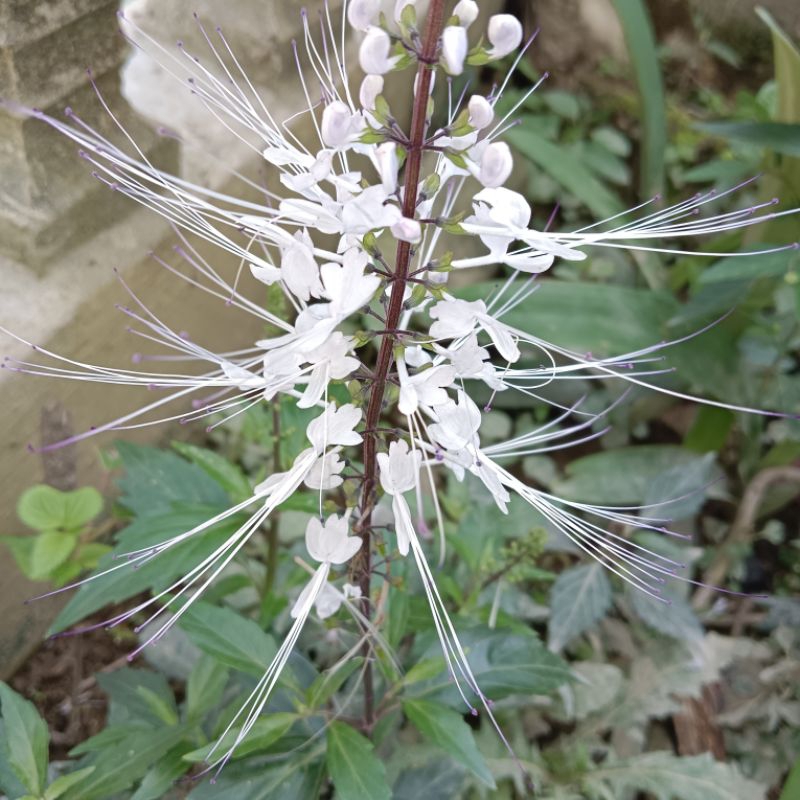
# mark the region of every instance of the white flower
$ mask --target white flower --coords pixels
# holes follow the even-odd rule
[[[456,376],[454,368],[447,366],[436,366],[419,372],[413,376],[409,376],[404,360],[401,356],[397,361],[398,374],[400,382],[400,394],[398,404],[398,410],[405,415],[415,414],[420,404],[426,407],[432,407],[440,405],[449,401],[446,389],[452,385]]]
[[[501,58],[519,47],[523,34],[522,26],[517,18],[509,14],[498,14],[492,16],[489,21],[487,33],[488,38],[493,46],[489,51],[488,56],[493,59]]]
[[[403,217],[391,226],[390,230],[396,239],[412,243],[416,243],[420,241],[422,236],[422,231],[420,223],[416,220],[407,217]]]
[[[471,334],[477,326],[483,329],[490,337],[503,358],[512,363],[519,359],[520,353],[514,338],[505,326],[487,312],[485,303],[480,300],[470,302],[465,300],[449,298],[438,302],[430,309],[429,314],[435,321],[430,329],[431,336],[437,339],[459,338]]]
[[[362,544],[361,538],[356,536],[349,536],[349,513],[343,516],[333,515],[329,516],[323,525],[317,517],[310,518],[307,525],[305,537],[306,548],[310,556],[318,562],[336,565],[344,564],[352,558],[360,548]]]
[[[457,16],[461,25],[467,28],[476,20],[479,13],[478,6],[475,0],[459,0],[452,12],[454,16]]]
[[[462,451],[470,447],[476,448],[478,443],[477,435],[481,422],[481,415],[477,406],[467,394],[460,391],[457,396],[457,400],[449,402],[438,407],[435,411],[437,422],[429,426],[430,437],[446,450],[455,452]]]
[[[401,21],[401,17],[402,13],[407,5],[416,6],[416,0],[395,0],[394,13],[394,20],[399,23]]]
[[[364,78],[360,86],[359,95],[359,102],[365,111],[369,111],[374,110],[376,98],[382,93],[384,85],[384,80],[382,75],[374,74],[367,74]]]
[[[463,72],[464,62],[467,54],[468,48],[467,34],[465,29],[459,25],[450,25],[445,28],[442,35],[442,45],[441,52],[444,65],[448,73],[452,75],[459,75]]]
[[[321,136],[325,145],[335,149],[344,147],[354,141],[358,136],[363,126],[363,117],[358,113],[353,113],[348,105],[341,101],[336,100],[327,105],[323,111],[321,123]]]
[[[397,154],[397,145],[393,142],[386,142],[375,148],[375,157],[377,169],[381,179],[382,185],[387,195],[393,194],[397,188],[397,179],[399,166],[399,162]]]
[[[494,116],[494,107],[481,95],[473,95],[468,102],[469,124],[478,130],[482,130],[492,123]]]
[[[289,290],[300,300],[304,302],[308,301],[311,296],[320,297],[324,290],[319,275],[319,268],[313,256],[313,243],[306,229],[295,233],[293,243],[282,250],[280,271],[281,278]]]
[[[319,346],[304,354],[303,359],[313,365],[306,389],[297,405],[301,408],[310,408],[317,404],[331,380],[342,380],[361,365],[359,360],[349,355],[352,350],[353,340],[349,337],[345,337],[339,330],[335,332]]]
[[[374,22],[380,9],[380,0],[350,0],[347,9],[347,18],[349,23],[354,29],[364,31],[368,29]]]
[[[368,74],[382,75],[390,71],[398,60],[396,56],[390,58],[391,41],[387,33],[377,26],[372,26],[367,29],[366,35],[362,41],[359,50],[359,62],[363,71]]]
[[[465,379],[477,379],[482,380],[493,389],[501,390],[505,388],[504,384],[496,375],[496,371],[490,360],[489,351],[479,345],[476,334],[472,333],[468,335],[457,345],[439,351],[448,357],[458,378]]]
[[[408,444],[403,440],[391,442],[388,453],[378,453],[377,458],[381,485],[385,492],[392,496],[392,510],[395,521],[399,552],[404,556],[408,554],[411,543],[415,537],[409,509],[403,493],[415,487],[421,461],[421,454],[417,451],[409,452]]]
[[[341,475],[346,463],[339,457],[340,447],[329,450],[323,455],[317,458],[304,480],[305,485],[314,490],[329,490],[342,485],[343,481]]]
[[[345,600],[353,598],[361,598],[361,592],[360,587],[352,585],[348,583],[344,583],[341,591],[339,591],[330,583],[326,583],[320,592],[314,604],[318,616],[320,620],[324,620],[334,615],[339,609]]]
[[[504,142],[493,142],[485,147],[481,156],[479,170],[477,175],[478,179],[483,186],[489,188],[496,188],[502,186],[510,175],[513,168],[513,159],[509,146]]]
[[[321,277],[325,290],[325,295],[329,300],[327,314],[341,321],[357,310],[367,305],[382,283],[378,275],[365,275],[364,270],[368,262],[368,256],[357,248],[352,248],[345,253],[342,265],[331,262],[321,266]]]
[[[337,408],[334,403],[329,403],[322,415],[310,421],[306,430],[307,437],[314,447],[318,454],[322,454],[327,447],[335,445],[358,445],[361,441],[361,435],[354,430],[361,420],[362,412],[351,404],[345,404]]]
[[[397,206],[388,202],[390,196],[383,185],[375,185],[367,188],[351,199],[344,203],[341,212],[341,220],[344,232],[351,234],[363,234],[376,229],[390,227],[402,217],[402,212]]]

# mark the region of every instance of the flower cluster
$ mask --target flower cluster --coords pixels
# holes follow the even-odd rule
[[[67,122],[29,111],[75,141],[101,181],[173,222],[189,274],[166,264],[176,275],[267,323],[278,332],[233,354],[216,354],[169,329],[138,300],[124,311],[147,339],[159,341],[174,355],[204,366],[201,375],[96,367],[41,350],[56,366],[21,361],[7,366],[33,373],[123,385],[153,385],[172,390],[140,410],[70,439],[154,422],[149,416],[171,402],[212,395],[176,416],[187,421],[215,414],[229,417],[280,395],[319,413],[307,427],[308,445],[285,472],[270,475],[243,503],[174,538],[130,555],[116,570],[142,563],[246,509],[251,516],[226,542],[167,589],[111,621],[116,623],[155,607],[145,626],[153,625],[167,607],[177,608],[145,642],[161,636],[235,557],[263,522],[297,491],[310,490],[341,504],[340,513],[309,521],[305,538],[309,556],[319,564],[292,607],[293,626],[269,669],[234,721],[240,730],[231,749],[212,755],[213,766],[223,765],[262,711],[313,608],[324,618],[345,605],[371,637],[372,554],[377,543],[402,557],[413,557],[451,675],[469,708],[475,696],[493,721],[490,703],[481,692],[439,592],[419,535],[423,496],[430,496],[441,529],[436,473],[446,469],[458,480],[474,474],[503,512],[515,493],[584,551],[631,585],[655,598],[681,565],[605,527],[654,530],[670,536],[665,520],[630,510],[570,502],[528,485],[502,465],[505,459],[555,450],[602,435],[600,415],[558,406],[541,392],[545,385],[582,376],[650,386],[649,378],[664,371],[655,355],[673,342],[599,359],[552,345],[531,331],[513,327],[503,319],[541,285],[535,279],[558,259],[583,260],[591,246],[652,250],[654,240],[693,236],[749,226],[787,212],[757,207],[710,217],[699,213],[715,195],[701,194],[667,209],[655,197],[632,212],[571,233],[532,228],[530,204],[505,184],[513,170],[513,154],[501,138],[527,94],[504,115],[496,109],[509,78],[489,95],[453,96],[450,76],[517,52],[509,77],[524,52],[522,24],[510,14],[494,15],[477,36],[478,7],[474,0],[459,0],[448,16],[443,0],[431,0],[424,20],[412,1],[398,0],[393,14],[383,13],[379,0],[349,0],[340,29],[327,9],[319,43],[304,18],[309,73],[299,71],[315,141],[305,142],[263,105],[222,36],[210,48],[228,80],[182,49],[160,56],[189,71],[193,95],[255,148],[285,189],[259,204],[191,185],[124,151],[68,111]],[[482,411],[472,397],[483,383],[490,393],[521,391],[534,403],[555,405],[549,422],[511,439],[487,446],[481,442]],[[281,290],[288,317],[252,301],[191,246],[190,236],[200,236],[247,265],[254,280]],[[467,302],[447,289],[451,271],[503,265],[509,277],[491,297]],[[393,107],[383,91],[389,72],[413,74],[413,113]],[[354,88],[342,43],[348,35],[359,37],[360,84]],[[446,242],[452,236],[473,238],[477,255],[453,257]],[[125,31],[147,46],[147,36],[126,22]],[[340,491],[348,477],[360,488],[354,495]],[[353,585],[336,586],[347,566]],[[418,496],[414,512],[408,494]]]

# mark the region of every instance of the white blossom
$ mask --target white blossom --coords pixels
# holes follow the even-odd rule
[[[446,26],[442,35],[442,59],[447,72],[451,75],[459,75],[463,72],[464,62],[467,54],[468,46],[466,29],[458,25]]]
[[[499,59],[518,48],[522,40],[523,33],[522,26],[518,19],[510,14],[497,14],[490,18],[487,31],[487,35],[492,46],[488,54],[491,59]]]
[[[377,17],[380,7],[380,0],[349,0],[347,7],[347,18],[350,25],[357,30],[365,31],[373,24]]]
[[[478,130],[482,130],[492,123],[494,119],[494,106],[481,95],[472,95],[468,101],[469,123]]]
[[[509,146],[504,142],[493,142],[484,149],[480,159],[480,163],[477,178],[484,187],[489,188],[501,187],[509,177],[513,168],[513,159]]]
[[[467,28],[477,19],[479,13],[478,4],[473,0],[459,0],[453,11],[453,15],[457,16],[461,25]]]
[[[367,33],[361,43],[359,51],[359,60],[362,70],[368,74],[383,75],[392,69],[397,60],[396,56],[390,58],[391,41],[387,33],[377,26],[372,26],[367,29]]]

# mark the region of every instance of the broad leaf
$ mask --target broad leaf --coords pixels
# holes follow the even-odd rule
[[[51,626],[50,633],[61,631],[90,614],[112,603],[118,603],[147,590],[165,589],[178,577],[186,574],[221,545],[241,525],[242,517],[235,517],[197,534],[164,552],[136,569],[119,557],[130,551],[152,546],[199,526],[221,512],[219,507],[201,507],[188,510],[169,511],[139,519],[122,531],[113,552],[100,559],[97,572],[114,567],[113,572],[84,584],[70,600]]]
[[[27,791],[38,797],[45,788],[48,760],[48,732],[46,724],[33,704],[11,689],[7,684],[0,682],[0,712],[2,716],[4,735],[0,742],[1,756]]]
[[[252,488],[249,481],[241,469],[226,458],[215,451],[182,442],[172,442],[172,447],[185,458],[200,467],[226,491],[232,500],[236,502],[244,500],[252,494]]]
[[[221,700],[228,677],[228,670],[215,659],[207,655],[202,655],[196,662],[189,675],[186,685],[186,714],[189,719],[197,718],[218,704]]]
[[[551,614],[548,630],[548,642],[551,649],[557,653],[573,640],[588,630],[607,614],[612,602],[611,587],[604,568],[597,563],[576,566],[566,570],[559,575],[552,588],[550,596]]]
[[[327,749],[326,760],[329,772],[335,788],[338,800],[391,800],[391,791],[387,783],[383,764],[372,752],[372,743],[348,725],[340,722],[332,722],[327,731]]]
[[[581,282],[567,282],[548,279],[543,282],[541,288],[503,317],[503,321],[512,326],[527,330],[534,319],[536,335],[546,341],[583,353],[590,352],[594,355],[619,355],[657,343],[663,339],[667,323],[680,307],[671,292],[647,290],[608,284]],[[483,282],[458,289],[455,293],[460,297],[471,300],[487,297],[498,284],[491,282]],[[580,308],[580,314],[575,313],[575,308]]]
[[[44,800],[56,800],[69,789],[80,782],[94,771],[95,767],[91,766],[57,777],[48,787],[44,795]]]
[[[298,718],[297,714],[286,712],[278,712],[264,715],[255,721],[251,729],[236,747],[231,758],[235,760],[259,751],[265,750],[284,736]],[[207,759],[213,751],[215,758],[222,756],[234,745],[241,729],[237,726],[219,740],[192,751],[184,755],[183,759],[188,762],[201,762]]]
[[[800,157],[800,125],[774,122],[728,121],[699,123],[695,126],[700,130],[712,135],[762,147],[786,155]]]
[[[115,445],[126,473],[117,481],[122,493],[120,502],[138,516],[150,516],[168,512],[176,502],[184,505],[225,506],[229,499],[223,488],[202,469],[169,451],[118,441]]]
[[[584,784],[593,797],[625,797],[636,791],[649,793],[656,800],[763,800],[765,793],[764,787],[746,779],[730,765],[715,761],[709,754],[680,758],[666,752],[650,752],[634,758],[598,769],[586,776]]]
[[[52,572],[66,561],[77,545],[77,537],[70,533],[54,531],[47,531],[36,536],[30,557],[31,577],[35,580],[41,580],[47,578]]]
[[[94,487],[84,487],[74,491],[64,492],[47,485],[38,485],[30,488],[23,493],[18,501],[17,512],[22,522],[34,529],[43,531],[62,530],[77,531],[101,512],[103,504],[103,497]]]
[[[658,476],[673,468],[688,469],[693,466],[707,464],[704,457],[673,445],[640,445],[597,453],[574,460],[566,468],[567,479],[559,483],[554,489],[555,493],[568,499],[588,503],[599,503],[609,505],[625,505],[642,504],[645,500],[652,483]],[[685,492],[678,492],[677,496]]]
[[[433,744],[444,750],[465,766],[484,783],[491,788],[495,788],[495,781],[483,757],[477,747],[471,730],[460,714],[438,703],[421,700],[408,700],[403,703],[404,713],[416,728]]]
[[[459,637],[474,675],[483,693],[493,701],[512,694],[544,695],[548,693],[569,679],[569,669],[561,658],[547,649],[535,635],[477,629],[472,631],[459,631]],[[408,687],[407,697],[424,697],[442,702],[458,710],[464,710],[463,700],[447,674],[443,673],[428,681],[421,681]],[[437,641],[423,657],[433,657],[440,654]],[[474,704],[480,703],[467,688],[463,687],[466,694]]]
[[[165,677],[161,674],[145,669],[137,669],[126,667],[110,672],[97,674],[98,685],[110,696],[109,724],[142,723],[152,725],[173,724],[177,723],[177,709],[173,693]]]
[[[663,593],[666,602],[662,602],[636,589],[630,589],[628,593],[633,610],[649,627],[665,635],[680,641],[702,637],[703,629],[702,625],[687,600],[666,588]]]
[[[223,664],[256,676],[261,677],[269,666],[277,651],[274,640],[255,622],[230,609],[217,607],[201,602],[195,602],[180,618],[179,623],[197,647],[213,657]]]

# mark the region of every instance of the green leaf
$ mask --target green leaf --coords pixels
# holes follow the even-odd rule
[[[134,444],[118,440],[115,444],[126,473],[118,482],[121,492],[120,503],[129,509],[137,516],[149,516],[160,515],[171,510],[176,502],[185,505],[209,505],[224,506],[228,504],[229,499],[224,489],[201,468],[168,451]]]
[[[243,501],[252,495],[252,488],[249,480],[240,468],[218,453],[208,449],[199,447],[183,442],[176,441],[172,443],[172,447],[185,458],[197,465],[226,490],[232,501],[237,502]]]
[[[628,595],[633,609],[638,617],[654,630],[679,641],[684,641],[688,639],[699,639],[703,634],[703,627],[690,605],[684,598],[672,592],[668,588],[663,590],[666,603],[655,599],[636,589],[630,589]]]
[[[792,768],[778,800],[796,800],[800,795],[800,757]]]
[[[444,758],[437,755],[432,759],[419,766],[403,766],[393,785],[393,800],[420,800],[420,798],[461,798],[465,782],[468,776],[466,770],[452,758]]]
[[[569,671],[564,661],[557,655],[549,651],[535,635],[475,629],[459,632],[459,637],[478,685],[487,697],[494,700],[513,694],[543,695],[548,693],[569,679]],[[447,674],[441,674],[428,681],[420,681],[407,688],[407,696],[414,698],[432,696],[438,701],[446,703],[456,709],[463,709],[463,700]],[[425,656],[434,656],[438,650],[438,641]],[[478,699],[473,697],[472,703],[477,703]]]
[[[106,569],[116,568],[113,572],[83,585],[57,617],[50,629],[50,633],[61,631],[90,614],[112,603],[118,603],[135,596],[144,591],[165,589],[179,576],[185,575],[223,543],[241,525],[242,517],[235,517],[216,525],[160,554],[135,570],[114,556],[121,556],[130,551],[154,545],[194,528],[221,512],[221,508],[201,507],[171,511],[138,519],[120,533],[114,551],[101,559],[96,573]]]
[[[215,659],[204,653],[196,662],[189,675],[186,687],[186,714],[189,719],[197,718],[216,706],[221,700],[228,678],[228,670]]]
[[[229,764],[214,784],[207,782],[194,789],[189,796],[189,800],[277,800],[316,800],[319,796],[324,773],[323,764],[319,757],[321,752],[317,749],[298,757],[282,760],[275,768],[261,764],[251,765],[247,762]]]
[[[48,744],[49,738],[46,724],[33,704],[11,689],[7,684],[0,682],[0,711],[4,725],[5,734],[0,744],[3,758],[8,764],[16,777],[28,792],[38,797],[43,791],[46,780],[48,761]]]
[[[262,716],[256,720],[251,729],[237,746],[232,757],[236,760],[253,753],[265,750],[284,736],[299,717],[296,713],[282,712],[276,712]],[[215,757],[221,756],[233,746],[242,728],[236,726],[217,742],[212,742],[201,748],[191,751],[183,756],[184,760],[190,762],[200,762],[205,760],[213,749]]]
[[[562,572],[554,583],[550,594],[551,616],[548,628],[548,641],[551,649],[557,653],[573,640],[588,630],[607,614],[612,602],[611,587],[604,568],[597,563],[576,566]]]
[[[689,518],[698,512],[705,502],[707,487],[714,478],[720,476],[721,470],[716,466],[714,453],[708,453],[694,461],[670,467],[655,476],[647,490],[644,505],[652,507],[653,515],[673,520]]]
[[[689,452],[678,446],[666,445],[637,445],[593,454],[573,461],[566,468],[567,478],[554,488],[555,493],[568,499],[582,502],[618,505],[630,505],[644,503],[653,480],[671,468],[687,469],[698,464],[705,464],[704,456]]]
[[[349,677],[362,665],[363,661],[362,657],[352,657],[343,664],[338,665],[338,668],[329,670],[318,675],[306,692],[307,704],[312,710],[324,705],[342,686]]]
[[[629,55],[636,74],[642,113],[643,128],[640,172],[641,176],[640,189],[641,197],[650,197],[662,190],[664,183],[664,157],[667,141],[667,125],[665,96],[658,54],[658,49],[645,0],[612,0],[623,29]]]
[[[0,536],[0,541],[7,546],[19,568],[25,576],[32,579],[32,555],[36,540],[36,535],[25,535],[21,536]]]
[[[620,199],[583,164],[566,149],[549,141],[540,135],[527,117],[523,117],[520,125],[508,131],[506,137],[510,144],[586,205],[592,213],[601,218],[610,217],[624,210]]]
[[[164,755],[144,776],[136,791],[129,800],[162,800],[162,798],[170,796],[169,792],[177,780],[183,776],[191,766],[182,759],[185,751],[185,745],[181,744]]]
[[[707,406],[701,406],[698,410],[695,420],[682,443],[685,448],[700,453],[716,452],[722,448],[726,441],[735,421],[733,412],[723,409]]]
[[[131,722],[153,725],[172,725],[178,722],[177,708],[172,690],[163,674],[144,669],[126,667],[105,673],[98,673],[97,680],[101,688],[109,695],[111,702],[108,723],[114,725]]]
[[[765,800],[765,787],[742,777],[733,766],[716,761],[708,754],[698,756],[679,758],[667,752],[650,752],[591,772],[584,780],[591,792],[603,787],[608,791],[604,795],[599,792],[591,795],[618,798],[629,796],[637,791],[649,793],[656,800]]]
[[[777,278],[784,277],[795,263],[800,261],[797,251],[790,249],[769,253],[763,253],[754,252],[749,255],[738,255],[719,259],[703,270],[698,277],[698,283],[704,285],[738,281],[752,281],[764,278]],[[768,249],[774,246],[767,243],[759,243],[757,250]]]
[[[391,791],[386,781],[384,766],[372,752],[373,746],[369,741],[350,726],[343,723],[333,721],[327,729],[327,749],[326,760],[328,769],[335,788],[337,800],[391,800]]]
[[[17,513],[22,522],[32,528],[42,531],[60,530],[77,531],[99,514],[103,505],[102,495],[93,487],[84,487],[74,491],[63,492],[47,485],[36,485],[23,492],[18,502]]]
[[[774,122],[726,121],[712,122],[695,124],[696,128],[712,135],[765,148],[786,155],[800,157],[800,125]]]
[[[430,741],[448,753],[465,766],[485,784],[491,788],[495,788],[495,781],[483,757],[477,747],[471,730],[460,714],[438,703],[421,700],[406,700],[403,704],[404,713],[416,728]]]
[[[44,796],[44,800],[56,800],[69,789],[81,781],[95,770],[95,766],[91,766],[60,776],[55,779],[46,790]]]
[[[77,537],[73,534],[54,531],[40,533],[35,539],[31,554],[31,571],[30,576],[34,580],[42,580],[46,578],[58,567],[66,561],[77,545]]]
[[[620,355],[662,341],[667,324],[680,305],[670,292],[639,289],[609,284],[545,280],[540,289],[503,317],[503,321],[512,326],[527,329],[532,320],[536,320],[536,335],[545,340],[581,353],[589,351],[596,355]],[[486,298],[498,284],[494,282],[483,282],[465,287],[454,292],[459,297],[470,300]]]
[[[256,676],[261,677],[269,666],[277,651],[274,640],[253,620],[248,619],[228,608],[218,608],[202,602],[196,602],[180,617],[179,625],[199,648],[225,665]]]
[[[95,750],[80,762],[81,766],[96,766],[95,770],[83,781],[68,790],[63,796],[64,800],[107,800],[128,789],[145,776],[149,769],[187,737],[188,731],[182,726],[160,727],[156,728],[123,726],[117,731],[109,727],[102,732],[107,734],[105,746],[99,747],[97,742],[90,744]],[[91,738],[98,741],[102,734]]]

